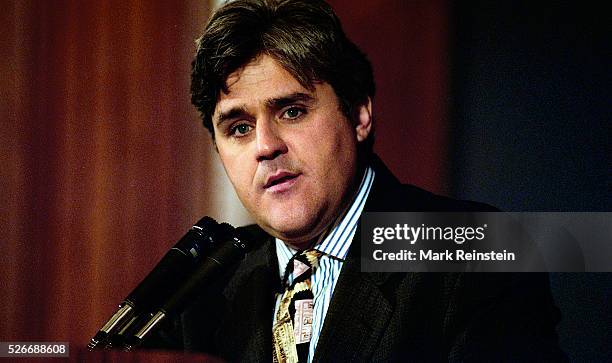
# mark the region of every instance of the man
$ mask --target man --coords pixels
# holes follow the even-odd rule
[[[375,88],[370,65],[364,54],[345,36],[332,9],[322,1],[240,0],[228,3],[213,14],[199,43],[192,74],[192,98],[213,138],[222,163],[240,199],[262,230],[262,245],[250,253],[222,286],[203,293],[164,334],[167,344],[183,349],[206,352],[233,361],[342,361],[525,359],[551,359],[560,357],[554,328],[559,316],[548,291],[546,275],[402,273],[360,273],[358,219],[363,211],[490,211],[495,209],[481,204],[450,200],[399,182],[372,152],[373,136],[372,100]],[[297,276],[295,270],[310,271],[306,284],[310,293],[303,311],[286,299]],[[289,320],[283,311],[286,304],[294,310]],[[300,328],[305,340],[293,334]],[[314,251],[316,257],[298,258]],[[299,322],[296,314],[310,317]]]

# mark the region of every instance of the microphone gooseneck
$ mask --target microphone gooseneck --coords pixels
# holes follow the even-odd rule
[[[202,262],[177,290],[162,302],[157,309],[153,309],[147,321],[138,328],[134,329],[133,334],[127,338],[124,349],[128,351],[140,345],[146,338],[153,331],[166,319],[168,315],[177,313],[183,310],[187,304],[209,285],[215,282],[222,275],[242,260],[246,253],[254,247],[254,243],[259,240],[251,235],[246,228],[234,228],[226,224],[219,225],[225,232],[226,239],[215,247],[209,255],[205,256]]]
[[[204,217],[193,226],[184,237],[179,240],[166,254],[148,275],[142,281],[124,300],[120,305],[118,309],[90,341],[87,347],[91,350],[103,348],[108,349],[113,346],[113,341],[117,345],[117,339],[137,320],[137,316],[144,311],[149,311],[157,306],[175,291],[176,287],[201,263],[205,255],[214,249],[219,233],[218,223],[210,217]]]

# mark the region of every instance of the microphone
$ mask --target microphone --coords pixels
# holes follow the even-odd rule
[[[170,314],[179,312],[208,285],[213,283],[222,275],[242,260],[246,253],[255,247],[260,240],[246,227],[240,227],[236,229],[225,223],[219,226],[229,231],[228,239],[217,245],[192,274],[176,291],[161,303],[157,309],[153,309],[148,320],[139,328],[134,329],[135,333],[126,340],[124,350],[129,351],[139,346],[150,333]]]
[[[188,275],[202,259],[204,255],[214,247],[218,230],[218,223],[210,217],[205,217],[200,220],[166,253],[155,267],[142,281],[124,300],[119,306],[119,308],[91,340],[87,347],[90,351],[100,347],[109,348],[111,344],[111,340],[118,332],[123,331],[136,320],[138,314],[143,311],[149,311],[174,292],[178,283]]]

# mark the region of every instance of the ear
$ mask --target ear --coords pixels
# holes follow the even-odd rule
[[[372,129],[372,102],[369,96],[366,101],[361,104],[358,108],[355,113],[356,119],[356,136],[358,142],[362,142],[366,140]]]

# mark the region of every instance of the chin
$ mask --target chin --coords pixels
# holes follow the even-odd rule
[[[269,229],[267,232],[276,237],[286,242],[294,244],[294,243],[307,242],[320,233],[314,230],[316,223],[315,218],[309,218],[304,215],[295,215],[285,214],[279,218],[269,218],[263,223],[269,227],[263,229]]]

